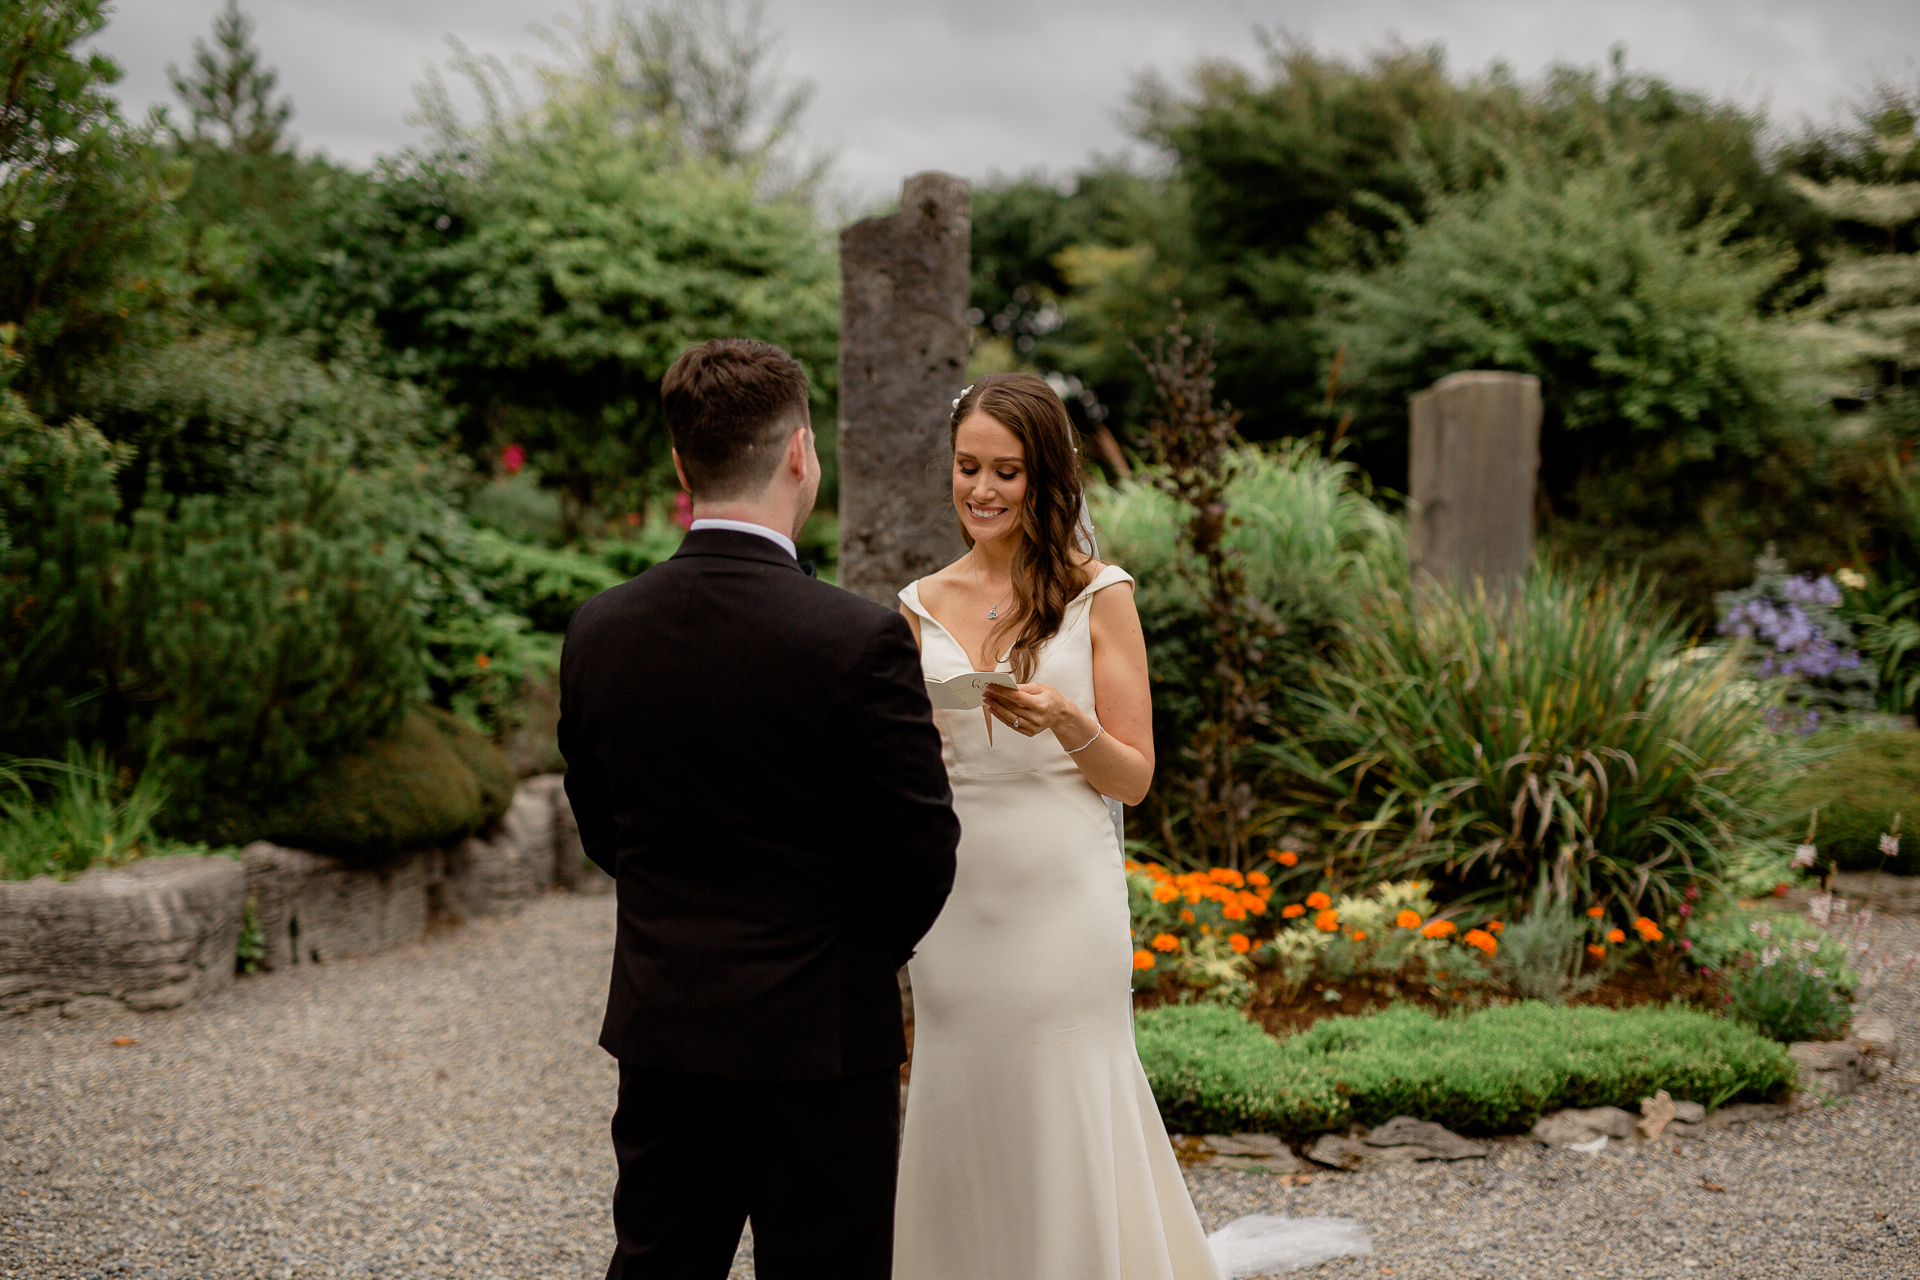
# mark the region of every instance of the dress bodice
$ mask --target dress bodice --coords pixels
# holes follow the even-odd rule
[[[1075,783],[1089,792],[1076,765],[1052,733],[1041,733],[1029,738],[1003,725],[996,725],[990,743],[983,711],[936,710],[933,715],[942,737],[944,758],[950,775],[980,777],[1040,773],[1052,780]],[[1108,565],[1068,603],[1059,630],[1043,644],[1031,682],[1051,685],[1091,715],[1099,716],[1095,696],[1090,619],[1093,597],[1103,588],[1134,580],[1118,566]],[[922,605],[916,581],[899,592],[899,599],[923,621],[920,630],[923,671],[928,678],[942,680],[974,670],[972,659],[956,638]],[[1010,649],[996,662],[995,670],[1010,671]]]

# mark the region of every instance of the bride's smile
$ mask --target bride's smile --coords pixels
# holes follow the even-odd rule
[[[955,433],[952,477],[954,505],[964,527],[976,543],[991,543],[1019,532],[1018,514],[1025,497],[1028,480],[1026,457],[1021,439],[1005,425],[983,412],[972,413],[959,425]]]

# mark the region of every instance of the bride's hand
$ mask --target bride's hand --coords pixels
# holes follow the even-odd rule
[[[1031,737],[1041,732],[1059,729],[1077,730],[1087,718],[1073,702],[1049,684],[1030,683],[1011,688],[989,684],[985,690],[986,704],[997,719],[1025,736]]]

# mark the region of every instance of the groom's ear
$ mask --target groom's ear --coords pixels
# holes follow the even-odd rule
[[[810,425],[801,425],[789,435],[785,461],[785,466],[790,475],[803,482],[810,472],[809,457],[813,450],[813,432]]]
[[[691,494],[692,490],[680,455],[676,447],[671,452],[675,471],[682,488]]]

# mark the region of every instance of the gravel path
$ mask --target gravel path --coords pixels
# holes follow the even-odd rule
[[[553,895],[517,915],[446,931],[393,953],[245,979],[223,996],[172,1012],[70,1021],[44,1015],[0,1021],[0,1277],[40,1280],[389,1277],[395,1280],[598,1280],[611,1244],[606,1207],[614,1171],[605,1128],[614,1100],[616,1069],[595,1044],[612,924],[611,900]],[[1907,1060],[1854,1100],[1775,1123],[1750,1125],[1682,1143],[1584,1156],[1505,1139],[1490,1160],[1319,1176],[1300,1188],[1260,1175],[1195,1169],[1191,1183],[1209,1228],[1245,1212],[1355,1217],[1374,1233],[1375,1255],[1328,1264],[1315,1275],[1429,1277],[1920,1277],[1920,989],[1885,993],[1878,1003],[1901,1024]],[[1886,920],[1887,941],[1920,947],[1920,919]]]

